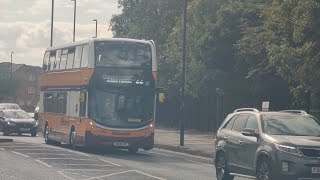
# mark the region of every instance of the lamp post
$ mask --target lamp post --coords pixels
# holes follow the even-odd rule
[[[92,20],[96,22],[96,33],[95,38],[97,38],[97,33],[98,29],[97,31],[98,20],[96,19]]]
[[[50,47],[52,47],[53,43],[53,24],[54,10],[54,0],[52,0],[52,6],[51,21],[51,34]]]
[[[184,146],[184,133],[185,117],[186,119],[185,112],[185,68],[186,50],[186,44],[187,22],[187,14],[188,0],[184,0],[184,18],[183,27],[183,31],[182,54],[182,109],[182,117],[180,121],[180,146]]]
[[[74,1],[74,18],[73,31],[73,42],[75,42],[75,30],[76,26],[75,28],[76,24],[76,6],[77,0],[72,0],[70,1]]]

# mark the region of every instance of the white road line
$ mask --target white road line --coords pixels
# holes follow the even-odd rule
[[[56,172],[65,178],[71,180],[76,180],[66,175],[61,171],[58,171]]]
[[[83,159],[69,158],[39,158],[37,159],[44,160],[72,160],[87,161],[97,161],[99,160],[91,159]]]
[[[40,146],[4,146],[6,147],[2,146],[0,148],[21,148],[32,147],[37,148]]]
[[[104,167],[109,167],[113,165],[106,165],[92,164],[67,164],[53,163],[60,166],[89,166]]]
[[[207,160],[212,161],[212,158],[205,157],[193,155],[182,153],[184,152],[176,152],[162,149],[154,148],[154,150],[155,150],[168,153],[171,154],[180,155],[186,157],[193,157],[199,159]]]
[[[103,159],[98,159],[101,161],[111,164],[116,166],[121,167],[122,165],[117,164],[107,160]]]
[[[50,168],[52,167],[52,166],[38,159],[36,161]]]
[[[48,153],[44,152],[42,153],[38,152],[40,153],[34,152],[29,152],[26,154],[33,154],[38,155],[36,154],[41,155],[41,154],[48,155],[62,155],[60,156],[64,155],[62,156],[69,155],[76,155],[74,154],[69,154],[71,153],[67,154],[63,153],[62,154],[52,153]]]
[[[204,163],[200,162],[187,159],[184,159],[187,161],[200,164],[211,167],[213,167],[213,165],[211,164]]]
[[[146,176],[160,180],[166,180],[166,179],[154,176],[141,171],[135,170],[134,171],[141,174],[142,174]]]
[[[19,155],[24,157],[28,157],[27,158],[31,156],[29,156],[24,154],[18,153],[20,152],[11,151],[11,152]]]
[[[13,150],[22,151],[62,151],[64,150],[52,149],[15,149]]]
[[[70,168],[63,170],[64,171],[87,171],[92,172],[90,171],[95,172],[106,172],[106,170],[104,169],[98,170],[100,169],[68,169]]]
[[[4,148],[0,148],[0,150],[4,151],[5,149]]]
[[[172,156],[165,154],[153,152],[148,152],[146,153],[152,154],[164,156],[172,158],[175,156]]]
[[[79,152],[78,151],[68,150],[68,152],[81,155],[89,157],[91,156],[85,153]]]
[[[110,174],[101,176],[94,177],[86,179],[84,180],[89,180],[98,179],[106,177],[114,176],[115,175],[124,174],[129,172],[133,172],[135,170],[126,170],[128,171],[124,171]]]

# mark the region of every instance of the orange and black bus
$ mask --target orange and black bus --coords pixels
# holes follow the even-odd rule
[[[151,41],[127,39],[110,39],[94,38],[89,40],[72,43],[62,46],[48,48],[45,53],[43,63],[43,72],[41,76],[41,89],[39,107],[39,129],[44,138],[46,143],[65,143],[69,144],[73,147],[80,146],[106,146],[124,149],[128,149],[131,152],[137,152],[139,148],[148,150],[153,148],[154,140],[154,133],[156,114],[156,105],[159,100],[159,94],[157,86],[157,66],[155,44]]]

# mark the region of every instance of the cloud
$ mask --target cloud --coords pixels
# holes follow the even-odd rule
[[[23,63],[33,65],[41,65],[44,51],[50,44],[51,0],[0,0],[0,62],[7,61],[10,59],[10,52],[14,50],[14,63]],[[77,13],[76,36],[76,41],[91,38],[95,35],[95,23],[91,20],[98,19],[98,37],[112,37],[112,32],[108,31],[109,26],[107,23],[109,18],[114,14],[121,12],[117,7],[117,0],[77,0]],[[69,0],[55,0],[54,29],[53,44],[54,46],[72,42],[73,24],[73,2]]]
[[[90,9],[86,10],[86,13],[89,14],[97,14],[102,13],[102,10],[96,9]]]
[[[0,23],[0,29],[8,32],[12,29],[14,29],[16,35],[13,39],[8,37],[5,41],[0,41],[0,62],[6,60],[8,52],[15,51],[15,62],[30,64],[35,65],[41,65],[43,54],[46,48],[49,47],[50,41],[50,21],[44,21],[39,23],[23,22]],[[68,43],[72,41],[73,27],[73,23],[69,22],[56,22],[54,25],[54,29],[53,44],[54,46]],[[76,24],[76,41],[92,38],[95,34],[95,27],[94,23],[90,24]],[[112,34],[108,29],[107,25],[100,25],[98,28],[98,37],[102,37],[111,38]]]

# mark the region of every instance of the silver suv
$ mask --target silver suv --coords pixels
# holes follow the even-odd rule
[[[277,112],[261,112],[256,109],[250,108],[236,109],[233,113],[228,115],[218,130],[215,142],[215,162],[217,179],[222,180],[232,180],[235,176],[239,176],[255,178],[259,180],[306,179],[320,179],[320,124],[319,120],[303,111],[293,110],[288,110]]]

